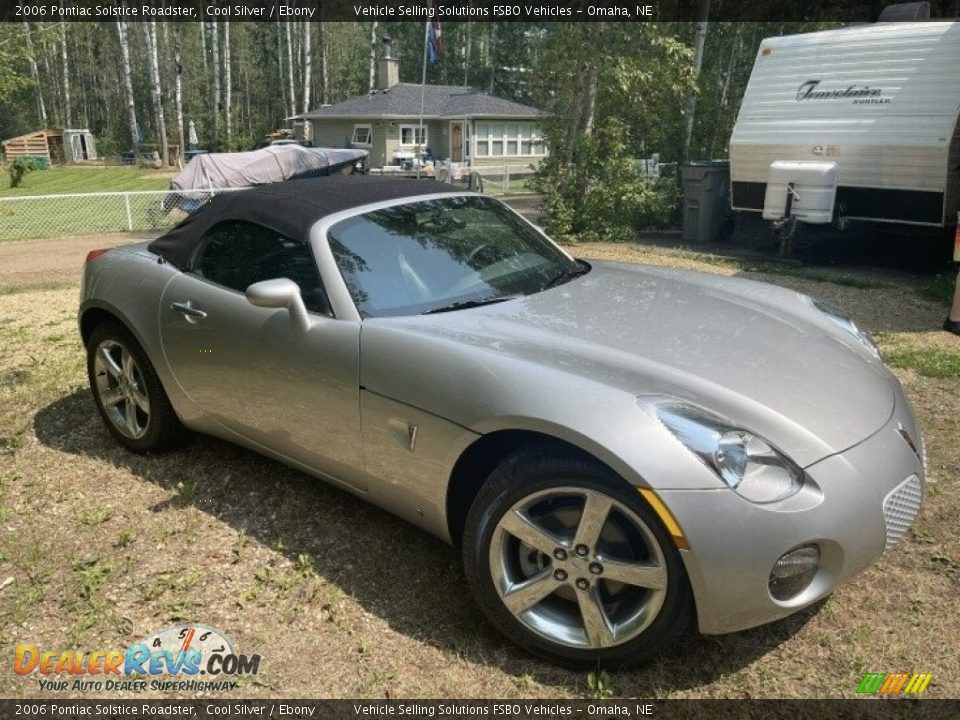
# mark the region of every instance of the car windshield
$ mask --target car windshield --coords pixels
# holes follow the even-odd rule
[[[586,271],[500,202],[480,196],[453,196],[398,205],[358,215],[335,224],[328,232],[329,244],[356,305],[364,317],[424,314],[464,308],[536,293]]]

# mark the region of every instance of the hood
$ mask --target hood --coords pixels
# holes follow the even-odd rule
[[[895,381],[887,369],[846,333],[833,325],[802,294],[764,283],[679,270],[597,262],[590,273],[559,287],[520,299],[465,310],[384,321],[403,329],[590,378],[638,395],[668,395],[699,404],[774,443],[802,466],[853,446],[881,428],[891,416],[895,401]]]

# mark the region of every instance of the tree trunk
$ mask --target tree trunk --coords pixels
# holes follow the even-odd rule
[[[151,89],[159,139],[161,165],[168,166],[168,146],[160,80],[157,44],[156,21],[151,21],[142,23],[147,49]]]
[[[284,73],[283,46],[281,25],[278,21],[275,25],[277,52],[278,75],[284,112],[286,114],[290,106],[288,100],[287,85]]]
[[[230,41],[230,25],[228,19],[224,23],[224,68],[225,74],[224,78],[225,88],[225,117],[227,144],[228,151],[233,150],[232,97],[232,63]]]
[[[473,22],[466,22],[466,42],[464,58],[464,86],[469,87],[469,70],[472,46],[472,32]],[[468,3],[469,8],[470,3]]]
[[[222,110],[221,99],[221,62],[219,44],[219,32],[216,21],[211,21],[211,28],[212,63],[213,73],[213,89],[212,108],[214,133],[215,141],[220,144],[220,119]]]
[[[296,105],[297,107],[294,79],[294,61],[292,37],[292,22],[288,20],[286,24],[287,67],[288,75],[289,109],[289,115],[292,116],[296,115]]]
[[[698,79],[702,65],[705,41],[707,33],[710,4],[710,0],[700,0],[695,39],[694,70],[694,80]],[[685,131],[682,158],[684,162],[688,160],[693,131],[697,96],[696,89],[693,89],[688,97],[685,115]]]
[[[368,75],[369,79],[368,86],[368,92],[373,92],[376,88],[376,75],[377,45],[376,36],[378,25],[378,21],[372,21],[371,26],[370,41],[368,61]]]
[[[48,128],[47,115],[43,95],[43,87],[40,78],[38,67],[36,62],[29,23],[25,19],[23,23],[29,63],[32,77],[36,86],[36,91],[38,111],[38,118],[43,129]]]
[[[178,138],[181,158],[186,148],[186,137],[184,124],[182,82],[182,26],[177,22],[174,32],[174,97]]]
[[[249,75],[245,64],[243,70],[245,90],[246,116],[247,137],[253,138],[252,112],[251,109],[251,97],[249,81]]]
[[[601,37],[604,27],[604,22],[588,24],[590,39],[588,46],[595,50],[590,53],[586,75],[586,84],[583,95],[582,112],[580,118],[580,127],[576,137],[590,139],[593,133],[599,80],[600,60],[597,51],[601,46]],[[583,205],[588,189],[589,173],[582,170],[579,174],[580,179],[577,189],[578,205]],[[586,161],[582,156],[576,159],[581,165]]]
[[[329,103],[328,87],[329,89],[329,67],[327,51],[327,37],[325,23],[319,23],[320,41],[320,47],[321,79],[322,85],[320,97],[320,101],[321,105]]]
[[[736,23],[736,27],[726,71],[721,84],[721,89],[717,107],[717,115],[714,122],[708,153],[709,158],[713,157],[718,133],[724,118],[724,110],[726,106],[729,89],[736,66],[736,60],[742,38],[743,23]]]
[[[61,54],[63,78],[63,85],[64,93],[63,98],[65,127],[68,128],[72,127],[71,103],[69,69],[69,63],[67,50],[66,31],[66,21],[60,20],[61,42]]]
[[[128,119],[131,136],[132,147],[135,163],[139,153],[139,137],[132,81],[132,77],[129,48],[128,30],[125,22],[119,19],[116,21],[120,48]]]
[[[496,70],[496,58],[497,54],[495,49],[496,43],[496,24],[491,22],[489,26],[488,57],[488,65],[490,69],[490,74],[488,86],[488,93],[493,94],[495,82]]]
[[[312,61],[311,36],[311,23],[306,21],[303,25],[303,43],[302,47],[303,59],[303,86],[302,113],[309,112],[311,99]]]
[[[208,52],[207,50],[208,22],[204,20],[200,24],[200,32],[201,52],[204,69],[204,76],[205,82],[209,82],[210,73]]]

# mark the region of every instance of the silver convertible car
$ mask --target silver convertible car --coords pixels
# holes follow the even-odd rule
[[[466,577],[480,610],[510,639],[540,657],[571,666],[624,665],[651,657],[672,642],[690,619],[706,634],[728,633],[782,618],[817,601],[896,544],[918,513],[924,488],[923,444],[909,404],[870,339],[839,311],[794,291],[751,281],[670,269],[577,260],[499,201],[431,181],[353,177],[295,181],[221,195],[158,240],[88,254],[78,315],[93,394],[108,431],[133,452],[160,451],[180,441],[189,430],[230,440],[355,493],[461,548]]]

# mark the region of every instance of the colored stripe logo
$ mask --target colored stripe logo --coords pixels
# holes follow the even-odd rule
[[[857,694],[875,694],[888,695],[905,694],[918,695],[923,693],[934,676],[930,673],[911,674],[907,673],[866,673],[856,691]]]

